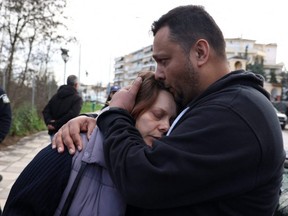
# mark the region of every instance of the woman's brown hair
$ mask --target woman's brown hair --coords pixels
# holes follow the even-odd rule
[[[161,90],[166,90],[168,91],[161,83],[156,80],[153,72],[149,71],[145,72],[141,72],[138,76],[142,78],[142,83],[140,88],[137,94],[135,105],[131,113],[131,114],[135,120],[139,116],[149,108],[151,107],[157,98],[158,95]]]

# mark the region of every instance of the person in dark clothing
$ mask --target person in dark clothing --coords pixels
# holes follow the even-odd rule
[[[109,94],[103,107],[101,108],[103,109],[107,107],[107,105],[108,107],[113,95],[119,90],[120,90],[120,87],[115,85],[116,86],[112,86],[110,89]]]
[[[63,125],[71,119],[79,115],[80,113],[83,102],[82,98],[79,95],[77,91],[78,87],[78,78],[74,75],[70,75],[67,79],[67,85],[62,85],[58,90],[56,94],[50,99],[48,103],[45,107],[42,112],[46,126],[47,124],[48,132],[52,140],[54,135],[59,129]]]
[[[10,101],[7,95],[4,90],[0,87],[0,121],[1,125],[0,130],[0,143],[1,143],[8,133],[11,126],[12,119],[12,115],[11,110]]]
[[[2,142],[8,133],[10,129],[12,120],[12,114],[11,110],[10,101],[5,91],[0,87],[0,143]],[[1,206],[0,207],[0,216],[2,212]],[[0,183],[2,179],[2,175],[0,175]]]
[[[154,141],[151,150],[143,147],[143,138],[135,133],[135,126],[130,115],[141,80],[136,79],[132,86],[122,89],[115,94],[110,103],[111,108],[97,117],[97,124],[104,137],[103,145],[105,160],[112,179],[129,204],[126,215],[149,216],[192,216],[232,216],[239,215],[272,216],[278,206],[285,156],[281,128],[268,93],[263,89],[263,77],[241,70],[230,72],[225,51],[225,41],[221,31],[213,19],[202,6],[187,5],[174,8],[152,24],[152,31],[154,36],[153,49],[153,56],[157,64],[155,77],[169,89],[177,103],[185,107],[173,123],[166,136]],[[80,122],[75,119],[64,125],[56,135],[52,146],[57,147],[59,152],[63,151],[63,139],[71,152],[75,151],[74,143],[81,149],[79,130],[90,130],[91,125],[84,123],[91,122],[88,117]]]

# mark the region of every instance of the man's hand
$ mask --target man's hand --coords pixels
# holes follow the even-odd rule
[[[49,124],[47,126],[48,130],[55,130],[55,127],[53,125]]]
[[[51,120],[48,124],[47,126],[48,130],[55,130],[55,126],[54,128],[53,124],[55,121],[56,120]]]
[[[110,102],[109,106],[112,107],[118,107],[126,110],[129,112],[131,112],[135,104],[135,99],[142,82],[142,78],[141,77],[137,77],[131,86],[126,87],[122,88],[114,94]]]
[[[89,139],[92,132],[96,125],[96,119],[94,118],[89,117],[85,116],[79,116],[77,117],[72,119],[62,126],[56,134],[54,135],[52,143],[52,148],[56,148],[56,146],[59,153],[60,153],[64,151],[64,144],[68,149],[70,154],[74,154],[76,151],[75,146],[80,151],[82,150],[83,146],[82,140],[80,134],[80,132],[86,132],[87,136],[88,140]]]

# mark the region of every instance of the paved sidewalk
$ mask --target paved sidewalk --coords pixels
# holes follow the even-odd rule
[[[0,174],[4,177],[0,183],[0,204],[3,209],[10,190],[14,182],[20,173],[24,168],[34,157],[39,151],[50,143],[50,138],[47,131],[42,131],[30,136],[25,137],[20,140],[14,145],[8,146],[0,151]]]

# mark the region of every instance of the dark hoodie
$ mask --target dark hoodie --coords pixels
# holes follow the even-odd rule
[[[51,134],[55,134],[60,128],[63,125],[71,119],[79,115],[83,103],[82,99],[78,94],[76,89],[72,86],[66,85],[62,85],[58,90],[56,94],[52,97],[42,112],[46,125],[51,124],[55,127],[55,130],[49,130],[48,132],[51,136]]]
[[[230,73],[210,86],[203,94],[189,103],[187,109],[182,112],[180,118],[175,120],[175,124],[167,136],[155,141],[152,148],[146,146],[142,137],[135,128],[133,119],[125,110],[113,109],[102,113],[97,120],[97,124],[104,136],[104,153],[107,166],[113,180],[129,205],[127,215],[168,216],[172,215],[191,216],[212,216],[235,215],[272,216],[278,204],[285,156],[280,125],[274,109],[269,99],[269,95],[263,88],[263,80],[251,72],[236,71]]]

